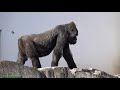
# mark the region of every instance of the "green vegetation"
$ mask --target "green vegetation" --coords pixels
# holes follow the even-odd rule
[[[0,74],[0,78],[22,78],[22,76],[11,73],[6,73],[8,74]]]

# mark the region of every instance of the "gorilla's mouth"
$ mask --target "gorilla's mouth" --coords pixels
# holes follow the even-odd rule
[[[73,37],[72,39],[71,37],[71,41],[70,44],[75,44],[77,41],[77,37]]]

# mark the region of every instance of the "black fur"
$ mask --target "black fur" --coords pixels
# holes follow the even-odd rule
[[[17,62],[22,64],[24,65],[26,60],[28,59],[26,58],[30,58],[32,62],[33,67],[40,68],[41,68],[41,63],[40,65],[39,57],[41,57],[49,55],[52,51],[53,49],[53,56],[51,65],[52,67],[54,66],[58,66],[58,63],[61,57],[62,56],[63,56],[67,63],[70,69],[75,68],[77,67],[73,59],[73,57],[70,50],[69,45],[70,44],[75,44],[77,40],[78,32],[78,31],[74,22],[70,22],[70,23],[62,25],[59,25],[57,26],[53,29],[43,33],[37,34],[35,34],[23,36],[22,37],[18,39],[18,50],[19,48],[18,58]]]

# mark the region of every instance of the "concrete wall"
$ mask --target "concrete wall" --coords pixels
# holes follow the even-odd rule
[[[120,30],[119,32],[120,27],[119,23],[120,17],[120,13],[118,12],[0,12],[0,29],[2,30],[1,39],[2,44],[1,45],[1,59],[4,60],[16,60],[17,58],[17,54],[18,50],[17,45],[17,40],[20,36],[28,34],[39,33],[46,31],[54,27],[59,24],[62,24],[67,23],[73,21],[75,22],[79,31],[78,41],[77,44],[70,47],[74,57],[76,63],[79,68],[86,68],[90,67],[95,68],[106,71],[107,72],[111,74],[116,74],[120,72],[120,61],[119,57],[120,51],[120,39],[119,41],[120,35],[119,37]],[[52,59],[51,54],[49,56],[40,58],[41,63],[43,67],[49,67]],[[63,58],[61,58],[59,65],[60,66],[67,66],[67,65]],[[29,59],[26,63],[26,65],[31,66],[31,63]],[[16,33],[11,33],[13,31]]]

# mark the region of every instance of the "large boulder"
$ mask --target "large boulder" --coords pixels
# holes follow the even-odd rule
[[[46,67],[44,68],[38,68],[39,71],[46,75],[47,78],[75,78],[74,75],[73,75],[68,67]]]
[[[118,75],[111,75],[103,71],[102,71],[95,69],[90,68],[88,69],[82,69],[78,68],[70,69],[67,67],[53,67],[37,68],[39,69],[32,67],[24,66],[15,62],[11,61],[0,61],[0,78],[120,78],[120,77],[119,73]]]
[[[41,75],[43,74],[36,69],[36,68],[25,66],[22,65],[12,61],[0,61],[0,77],[3,78],[44,78],[45,76],[46,75]]]
[[[106,72],[91,68],[87,69],[82,69],[78,68],[70,69],[66,67],[48,67],[46,68],[39,68],[38,70],[46,75],[47,78],[119,78],[120,76],[118,75],[111,75],[107,73]]]

